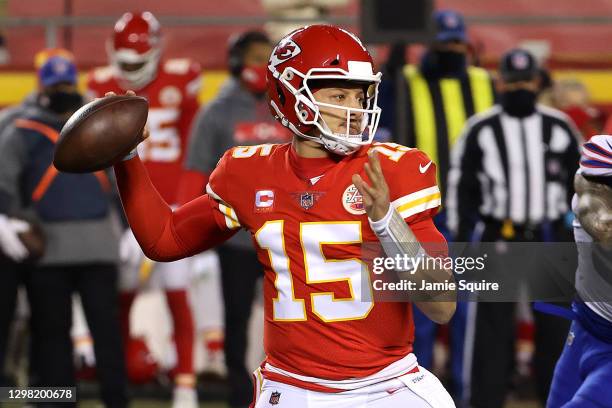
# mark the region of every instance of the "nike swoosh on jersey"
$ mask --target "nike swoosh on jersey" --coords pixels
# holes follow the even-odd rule
[[[428,169],[432,163],[431,159],[424,167],[422,164],[419,164],[419,167],[420,173],[425,173]]]

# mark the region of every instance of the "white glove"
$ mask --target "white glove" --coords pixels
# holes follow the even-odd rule
[[[131,229],[127,228],[125,231],[120,240],[120,260],[122,264],[128,267],[134,267],[138,268],[144,259],[144,255]]]
[[[74,354],[75,364],[77,368],[82,369],[88,367],[96,367],[96,362],[95,355],[93,345],[93,341],[90,336],[84,336],[82,337],[73,339]]]
[[[15,261],[18,262],[22,261],[29,256],[29,251],[21,241],[18,236],[18,234],[28,231],[30,229],[30,225],[26,221],[10,218],[3,214],[0,214],[0,250],[10,258]]]

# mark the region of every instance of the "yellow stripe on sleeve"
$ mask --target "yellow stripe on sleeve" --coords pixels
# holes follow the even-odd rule
[[[432,186],[407,195],[393,201],[392,204],[404,219],[429,209],[435,208],[441,205],[441,195],[438,186]]]
[[[223,214],[225,219],[226,225],[229,229],[235,229],[241,227],[241,225],[238,219],[236,212],[229,206],[225,202],[222,198],[213,191],[211,186],[207,183],[206,190],[207,194],[211,197],[218,202],[219,207],[219,211]]]

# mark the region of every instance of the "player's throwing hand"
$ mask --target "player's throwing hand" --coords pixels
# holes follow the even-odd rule
[[[142,141],[143,141],[149,137],[150,133],[149,129],[148,124],[145,124],[143,131],[142,137]],[[104,97],[115,96],[116,96],[116,92],[106,92],[104,96]],[[125,95],[134,96],[136,95],[134,91],[130,90],[129,90],[125,92]],[[97,98],[95,99],[99,99],[101,98]]]
[[[366,212],[369,218],[373,221],[377,221],[383,218],[388,212],[390,203],[389,194],[389,189],[387,184],[378,158],[378,154],[375,149],[370,149],[368,153],[368,162],[364,166],[365,171],[372,185],[367,184],[358,174],[353,174],[352,179],[353,183],[359,191],[363,197]]]

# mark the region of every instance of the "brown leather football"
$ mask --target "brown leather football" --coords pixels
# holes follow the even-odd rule
[[[58,170],[73,173],[80,173],[93,172],[109,167],[129,153],[142,139],[143,130],[147,120],[148,112],[148,103],[145,98],[132,95],[114,95],[95,100],[85,105],[72,115],[63,128],[60,134],[60,138],[56,146],[53,164]]]

